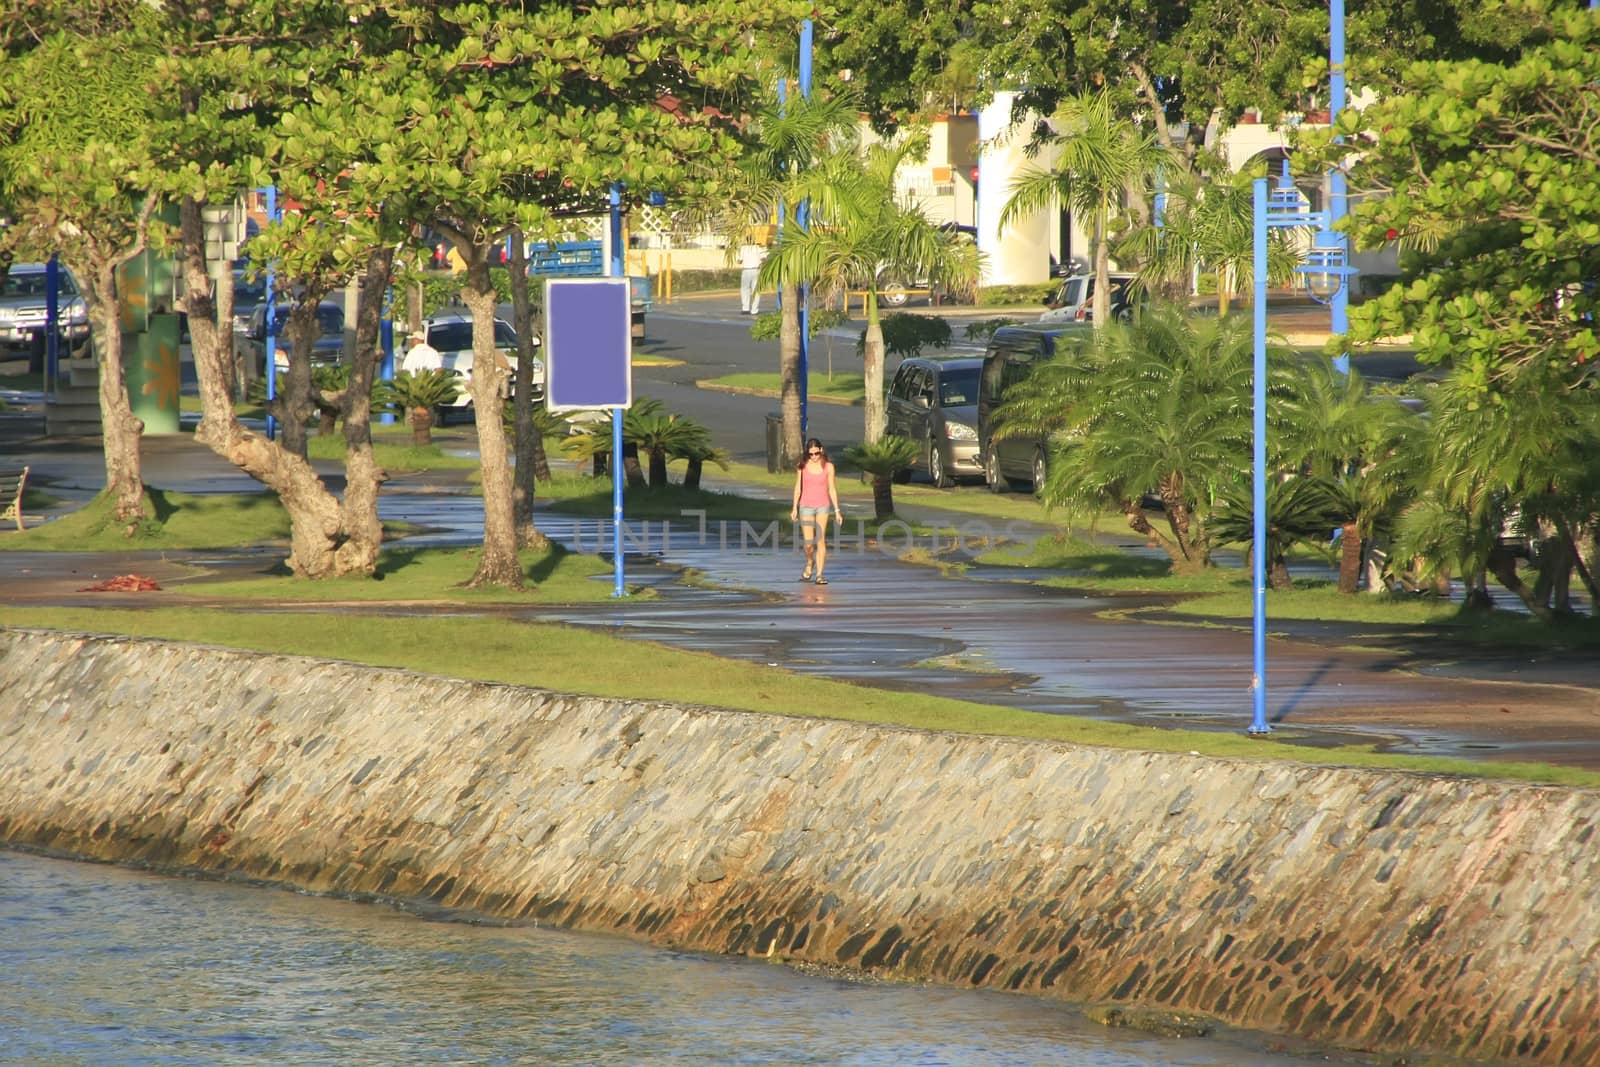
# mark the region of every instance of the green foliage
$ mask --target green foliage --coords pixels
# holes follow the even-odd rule
[[[952,333],[948,322],[940,317],[901,312],[886,315],[881,322],[885,354],[904,358],[919,356],[924,346],[946,348],[950,344]],[[866,330],[858,336],[856,348],[858,354],[863,353],[866,345]]]
[[[415,410],[433,410],[453,404],[460,398],[462,390],[460,374],[453,369],[443,368],[430,368],[417,371],[400,370],[395,373],[392,381],[375,383],[375,402],[380,410],[403,417]]]
[[[886,435],[875,442],[865,442],[850,446],[844,450],[843,457],[861,470],[876,476],[887,477],[911,467],[915,462],[921,447],[912,440],[896,435]]]
[[[1008,307],[1021,306],[1042,308],[1057,287],[1055,282],[1015,285],[995,285],[982,287],[977,291],[976,304],[983,307]]]
[[[672,274],[672,286],[675,295],[732,289],[739,289],[741,271],[737,268],[719,269],[674,270]]]
[[[964,334],[969,341],[987,341],[998,328],[1017,324],[1020,320],[1008,317],[993,317],[986,319],[970,321],[965,327]]]
[[[1270,587],[1284,591],[1292,586],[1286,564],[1290,550],[1297,545],[1308,544],[1325,549],[1339,520],[1339,516],[1325,484],[1317,478],[1267,478],[1265,507],[1266,527],[1265,563]],[[1210,535],[1220,543],[1240,543],[1249,545],[1254,553],[1254,497],[1249,481],[1239,479],[1219,493],[1218,505],[1210,521]]]
[[[841,309],[825,307],[812,307],[806,317],[808,338],[813,338],[820,332],[837,327],[847,321],[847,317]],[[768,312],[757,316],[750,328],[750,336],[755,340],[778,340],[781,336],[783,315],[777,312]]]

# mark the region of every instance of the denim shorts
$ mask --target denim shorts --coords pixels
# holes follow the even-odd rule
[[[829,505],[816,506],[798,505],[798,514],[802,520],[809,519],[814,519],[819,516],[825,516],[830,513],[831,509]]]

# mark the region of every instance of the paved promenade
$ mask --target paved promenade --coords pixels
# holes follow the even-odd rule
[[[631,541],[625,563],[629,583],[655,585],[657,598],[531,610],[530,614],[871,685],[1134,723],[1243,732],[1250,719],[1251,648],[1248,618],[1221,629],[1106,618],[1104,608],[1127,606],[1080,593],[1018,583],[1008,569],[976,567],[959,577],[899,561],[896,549],[855,537],[854,518],[870,515],[870,502],[858,497],[847,505],[846,536],[830,564],[827,588],[798,583],[799,562],[791,550],[740,538],[738,527],[698,529],[693,519],[649,525],[648,542]],[[1517,649],[1493,656],[1452,647],[1401,628],[1272,622],[1268,654],[1268,711],[1276,742],[1326,746],[1372,740],[1397,750],[1483,758],[1529,759],[1600,768],[1600,665],[1594,658]],[[84,593],[84,587],[120,574],[137,573],[161,582],[185,575],[198,562],[230,576],[268,569],[283,557],[281,547],[227,552],[101,555],[0,551],[1,601],[12,603],[126,604],[146,598],[205,603],[204,583],[190,580],[150,594]],[[104,479],[98,439],[50,440],[37,436],[37,420],[14,412],[0,414],[0,443],[7,463],[25,463],[68,511],[97,492]],[[481,540],[481,505],[461,471],[399,476],[385,487],[380,513],[427,527],[426,541],[461,544]],[[146,477],[153,486],[195,493],[254,490],[257,485],[184,435],[146,440]],[[609,553],[610,523],[540,511],[540,528],[570,546]],[[912,520],[961,524],[973,516],[902,507]],[[688,585],[677,578],[680,567],[693,567],[709,580]]]

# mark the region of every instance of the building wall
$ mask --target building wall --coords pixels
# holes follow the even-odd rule
[[[297,658],[135,640],[0,631],[0,841],[93,857],[276,881],[310,890],[431,898],[447,906],[644,938],[659,944],[812,963],[1087,1002],[1156,1006],[1397,1057],[1437,1051],[1494,1063],[1600,1064],[1600,796],[1589,791],[1166,753],[1122,751],[569,695]]]

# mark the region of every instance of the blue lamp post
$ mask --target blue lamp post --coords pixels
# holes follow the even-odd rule
[[[1345,54],[1345,0],[1330,0],[1329,64],[1330,78],[1329,121],[1335,124],[1346,103]],[[1348,239],[1341,233],[1334,232],[1333,228],[1347,212],[1347,186],[1344,172],[1336,165],[1328,174],[1329,200],[1326,225],[1318,238],[1327,237],[1319,243],[1326,249],[1336,245],[1345,262],[1349,259]],[[1331,333],[1341,336],[1348,332],[1348,286],[1341,285],[1329,300],[1331,312]],[[1342,353],[1334,359],[1335,368],[1342,374],[1348,373],[1349,358],[1347,353]]]
[[[1327,212],[1314,212],[1303,208],[1300,195],[1290,181],[1286,162],[1280,181],[1269,197],[1267,178],[1257,178],[1253,184],[1254,255],[1253,260],[1253,306],[1254,328],[1253,363],[1252,489],[1253,510],[1252,553],[1253,663],[1252,685],[1253,717],[1248,733],[1261,736],[1272,732],[1265,713],[1266,666],[1265,623],[1267,518],[1266,511],[1266,398],[1267,254],[1269,229],[1317,226],[1319,242],[1314,245],[1305,265],[1297,269],[1304,273],[1313,296],[1320,300],[1330,300],[1346,287],[1345,280],[1354,270],[1345,264],[1342,245],[1328,240]]]

